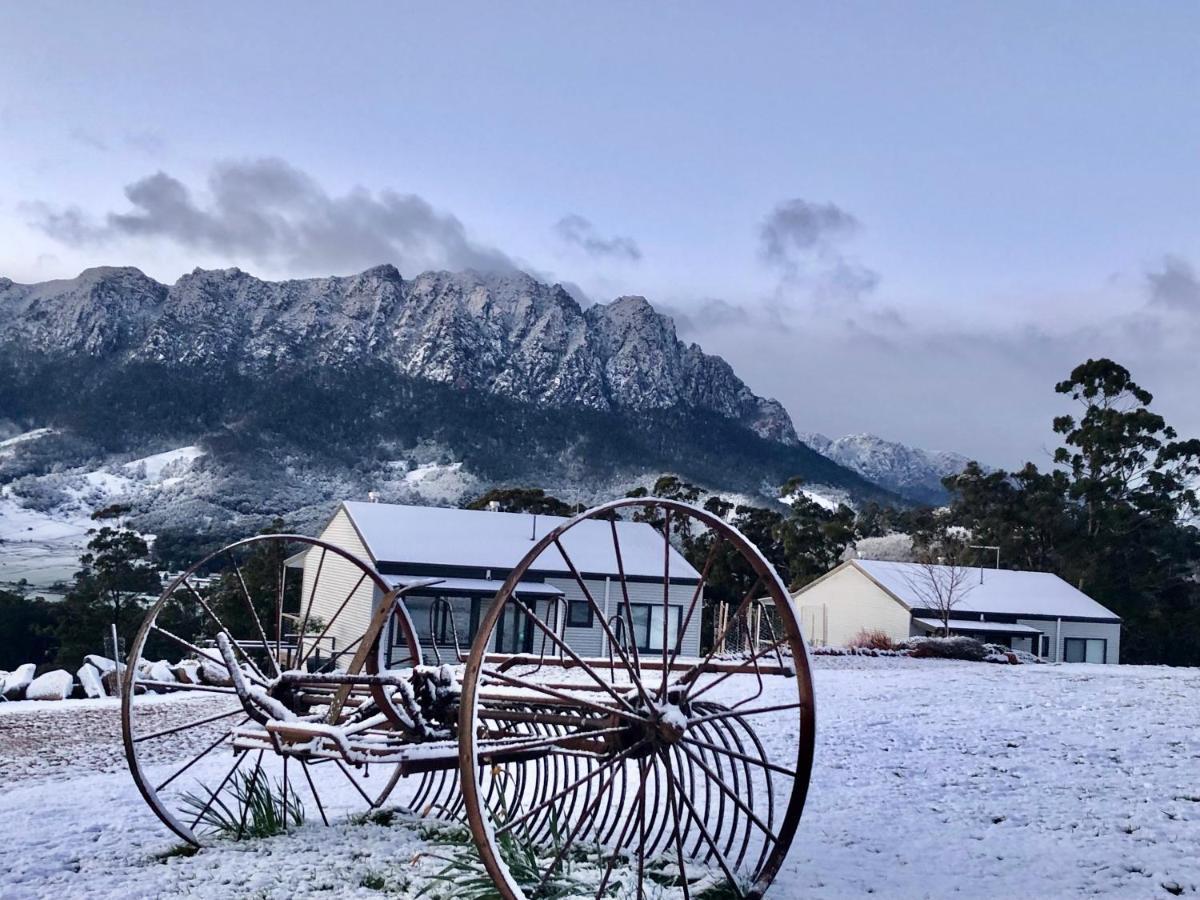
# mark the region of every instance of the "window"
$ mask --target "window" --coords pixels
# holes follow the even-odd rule
[[[1106,647],[1107,643],[1106,639],[1064,638],[1063,660],[1067,662],[1082,663],[1104,663],[1106,659]]]
[[[1050,657],[1050,637],[1044,634],[1040,636],[1040,651],[1039,656],[1044,659]]]
[[[581,627],[590,628],[593,624],[593,610],[591,604],[585,600],[572,600],[568,602],[567,623],[568,627]]]
[[[632,603],[631,607],[633,630],[639,650],[661,652],[663,648],[664,607],[660,604],[646,604]],[[670,606],[670,620],[668,628],[668,640],[673,643],[678,638],[681,622],[682,606]]]

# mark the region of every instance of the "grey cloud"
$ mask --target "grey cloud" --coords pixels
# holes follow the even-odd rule
[[[622,259],[635,262],[642,258],[642,253],[638,245],[632,238],[620,236],[605,238],[598,235],[592,223],[581,215],[569,214],[559,220],[554,227],[556,235],[566,243],[579,248],[593,258]]]
[[[107,142],[100,137],[84,128],[78,126],[71,129],[69,137],[74,141],[90,148],[104,152],[107,152],[110,148]]]
[[[1146,274],[1151,303],[1168,308],[1200,313],[1200,277],[1188,261],[1178,256],[1165,255],[1159,268],[1150,270]]]
[[[133,208],[123,213],[109,212],[98,225],[77,209],[56,212],[42,208],[34,223],[65,244],[105,243],[127,238],[168,240],[192,251],[208,252],[301,274],[357,271],[387,261],[408,272],[431,268],[505,270],[516,268],[512,260],[499,250],[471,241],[461,221],[451,214],[437,210],[421,196],[386,190],[373,192],[359,186],[342,195],[331,195],[313,178],[279,158],[266,158],[247,161],[227,161],[215,165],[207,180],[207,198],[201,202],[184,183],[162,171],[126,186],[125,194]]]
[[[855,216],[832,203],[814,203],[798,197],[778,204],[765,218],[759,230],[761,256],[767,263],[780,270],[786,280],[807,283],[821,299],[857,299],[873,290],[880,283],[878,273],[844,254],[838,246],[861,231],[861,224]]]

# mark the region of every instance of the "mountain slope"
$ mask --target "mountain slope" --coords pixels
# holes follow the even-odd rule
[[[937,504],[945,502],[947,495],[941,483],[942,477],[962,471],[969,461],[968,457],[952,452],[932,452],[888,441],[871,434],[850,435],[833,440],[821,434],[810,433],[800,436],[803,442],[821,454],[854,471],[871,481],[915,502]]]
[[[194,271],[167,287],[130,268],[90,269],[75,279],[25,286],[0,278],[0,425],[9,433],[52,427],[52,436],[25,442],[0,460],[0,485],[68,470],[101,471],[150,454],[191,445],[204,450],[184,482],[134,502],[140,523],[161,533],[188,528],[229,526],[280,513],[300,524],[316,521],[336,499],[378,491],[385,499],[454,501],[447,483],[462,492],[497,483],[539,484],[581,503],[611,495],[667,470],[714,489],[761,495],[794,475],[858,499],[895,497],[801,443],[783,407],[752,392],[724,361],[678,339],[672,322],[638,296],[582,309],[561,287],[545,285],[526,275],[430,272],[407,281],[390,265],[349,277],[267,283],[238,270]],[[416,472],[450,472],[434,495]]]

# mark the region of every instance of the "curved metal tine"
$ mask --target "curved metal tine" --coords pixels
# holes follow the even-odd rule
[[[764,781],[767,794],[767,810],[766,817],[768,823],[775,823],[775,799],[774,782],[770,774],[764,773]],[[753,743],[759,754],[765,759],[767,755],[766,750],[757,734],[743,720],[735,720],[734,727],[740,726],[745,732],[747,736]],[[756,867],[761,868],[768,855],[768,848],[765,841]]]
[[[728,772],[723,779],[731,783],[732,789],[739,794],[745,793],[752,795],[754,784],[748,765],[742,763],[741,770],[734,760],[724,757],[718,757],[716,753],[709,751],[714,762],[723,774],[727,764]],[[724,852],[729,855],[736,841],[738,830],[741,826],[741,812],[735,805],[727,817],[722,807],[722,827],[728,826]],[[714,743],[718,742],[728,750],[732,749],[730,733],[727,729],[715,726],[702,726],[701,733],[704,738]],[[745,780],[745,787],[741,786],[743,776]],[[725,797],[721,797],[722,805]]]
[[[555,538],[554,543],[572,575],[576,581],[611,643],[613,636],[604,617],[604,613],[595,600],[572,560],[567,553],[560,540]],[[642,698],[643,702],[649,705],[651,701],[639,675],[640,669],[635,672],[629,658],[621,651],[622,662],[631,674],[633,682]],[[579,659],[564,643],[562,647],[568,651],[578,663]],[[622,703],[628,707],[632,708],[625,698],[619,698]],[[607,688],[602,679],[595,676],[600,684]]]
[[[603,761],[600,768],[593,769],[587,774],[573,781],[550,797],[546,798],[514,820],[506,821],[502,826],[495,829],[497,835],[502,834],[539,812],[543,808],[572,792],[585,783],[590,781],[602,772],[625,759],[645,744],[647,739],[642,739],[616,755]]]
[[[711,781],[737,805],[748,818],[752,822],[759,828],[770,841],[777,842],[779,837],[764,823],[748,804],[725,784],[722,778],[708,766],[702,758],[685,745],[677,744],[685,753],[708,774]]]
[[[609,860],[595,896],[596,900],[604,896],[604,892],[618,857],[621,856],[629,833],[633,826],[643,822],[643,816],[639,812],[639,816],[629,815],[626,820],[616,844],[611,850]],[[639,788],[632,805],[644,810],[644,801],[647,779],[641,778],[639,782]],[[639,771],[643,771],[644,763],[638,760]],[[641,885],[639,880],[638,889],[638,896],[641,896]],[[641,839],[644,843],[644,833]]]
[[[730,887],[738,897],[745,897],[746,895],[738,881],[733,869],[719,849],[704,823],[695,810],[690,800],[683,791],[681,786],[675,778],[674,774],[668,765],[666,772],[668,779],[674,784],[679,796],[687,807],[691,818],[709,845],[719,865],[727,877]]]
[[[566,617],[565,613],[567,601],[564,596],[559,595],[548,602],[553,604],[553,633],[561,638],[565,643],[565,629]],[[537,664],[533,669],[524,673],[526,675],[532,675],[541,670],[545,662],[548,633],[543,633],[541,637],[540,653]],[[559,650],[557,655],[561,660],[563,651]],[[515,588],[511,596],[517,597]],[[536,599],[533,606],[536,610]]]
[[[262,642],[265,654],[270,660],[276,676],[280,676],[281,672],[278,660],[270,652],[270,647],[263,626],[253,603],[241,570],[231,550],[227,548],[226,555],[233,566],[247,606],[255,623],[260,638]]]
[[[236,715],[244,712],[244,708],[240,705],[225,712],[203,718],[190,721],[180,725],[132,738],[133,744],[166,736]]]
[[[564,641],[551,631],[547,625],[517,597],[515,593],[510,595],[510,599],[522,610],[526,613],[539,628],[550,637],[552,641],[577,664],[599,685],[621,705],[632,712],[633,708],[627,699],[616,692],[573,650]],[[601,622],[606,625],[603,620],[601,611]],[[591,603],[595,607],[594,599]]]
[[[608,776],[605,782],[600,786],[597,795],[588,808],[583,811],[573,827],[569,835],[555,855],[532,894],[535,898],[541,895],[546,884],[560,864],[562,860],[575,841],[579,833],[594,813],[616,775],[614,770]]]
[[[757,575],[752,587],[743,598],[736,611],[727,621],[720,634],[714,638],[713,645],[701,662],[691,668],[684,676],[682,680],[686,682],[684,694],[684,699],[691,699],[691,689],[695,683],[687,677],[691,672],[696,672],[698,678],[700,672],[712,659],[727,637],[731,623],[739,616],[758,589],[762,581],[762,575]]]
[[[620,614],[615,614],[609,618],[609,626],[615,635],[623,641],[624,637],[625,623]],[[615,685],[616,681],[615,668],[615,659],[613,653],[613,641],[607,642],[607,653],[609,662],[610,682]],[[614,628],[614,622],[618,627]]]
[[[193,596],[206,613],[217,625],[219,629],[227,635],[232,645],[240,652],[242,657],[253,670],[250,674],[266,687],[270,682],[240,645],[233,635],[211,608],[185,577],[180,581]],[[267,650],[269,656],[269,648],[265,646],[263,650]]]
[[[679,880],[683,892],[684,900],[690,900],[690,893],[680,831],[680,821],[682,817],[679,812],[676,796],[677,793],[682,793],[682,788],[676,786],[678,783],[673,775],[669,758],[670,754],[666,752],[663,757],[669,779],[667,792],[671,823],[673,841],[675,845],[679,871]]]
[[[586,732],[570,732],[549,736],[539,736],[534,740],[521,743],[522,736],[518,736],[515,743],[508,743],[503,740],[486,739],[477,746],[477,755],[487,756],[502,752],[506,753],[519,752],[545,748],[554,748],[566,742],[578,740],[582,737],[596,737],[612,734],[619,734],[626,730],[626,726],[615,726]]]
[[[321,632],[307,649],[297,663],[296,668],[301,669],[314,652],[319,648],[321,642],[325,637],[334,622],[342,612],[367,577],[365,570],[338,607],[334,614],[326,624]]]
[[[779,645],[784,643],[787,639],[780,639],[773,642],[764,649],[754,652],[745,664],[753,664],[759,684],[758,692],[745,700],[740,701],[738,705],[755,699],[763,693],[763,685],[761,673],[757,660],[770,653],[777,652]],[[746,674],[742,668],[736,668],[725,672],[688,697],[689,700],[694,700],[735,674]]]

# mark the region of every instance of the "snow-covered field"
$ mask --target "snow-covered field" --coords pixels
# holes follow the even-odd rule
[[[820,658],[815,661],[820,723],[816,764],[808,806],[787,863],[769,897],[794,897],[1161,897],[1200,894],[1200,670],[1087,666],[1008,666],[901,659]],[[426,845],[408,827],[342,823],[330,829],[309,823],[288,836],[207,849],[192,857],[157,857],[177,843],[142,802],[123,766],[116,705],[110,700],[68,705],[0,704],[0,897],[378,897],[380,884],[394,896],[413,896],[430,868]],[[785,715],[760,729],[779,736],[791,721]]]

